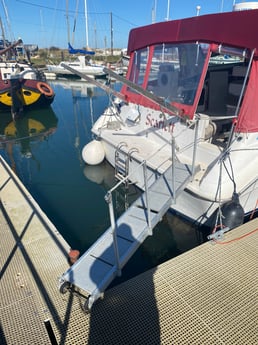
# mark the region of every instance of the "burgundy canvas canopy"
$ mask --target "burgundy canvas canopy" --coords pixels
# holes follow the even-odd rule
[[[131,54],[135,51],[149,46],[170,43],[202,42],[212,44],[216,47],[221,44],[226,47],[232,47],[242,49],[248,49],[254,52],[253,61],[249,77],[249,81],[238,117],[236,126],[236,130],[243,133],[254,132],[258,132],[258,33],[258,10],[247,10],[241,11],[222,13],[200,16],[178,20],[162,22],[142,27],[136,28],[130,31],[128,46],[128,53]]]
[[[156,44],[165,43],[198,41],[202,42],[220,44],[242,48],[247,48],[252,50],[258,47],[258,10],[248,10],[244,11],[241,11],[222,13],[200,16],[178,20],[162,22],[133,29],[130,31],[128,45],[128,52],[129,54],[138,49]],[[255,54],[258,56],[258,50]]]
[[[248,85],[241,109],[238,118],[236,129],[239,132],[245,133],[258,132],[258,96],[257,98],[258,92],[258,60],[254,60],[252,65]]]

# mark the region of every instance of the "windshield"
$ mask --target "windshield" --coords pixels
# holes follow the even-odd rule
[[[207,52],[207,49],[203,49],[202,45],[198,44],[180,44],[176,45],[164,45],[155,47],[151,67],[151,71],[148,82],[147,87],[148,90],[153,92],[157,95],[164,98],[169,101],[184,104],[192,105],[194,101],[195,96],[202,72]]]
[[[208,50],[208,44],[186,43],[179,44],[168,44],[156,45],[153,50],[153,54],[150,54],[149,47],[135,52],[131,72],[129,78],[131,81],[141,86],[157,96],[163,98],[170,103],[189,105],[193,105]],[[151,56],[151,61],[148,60]]]

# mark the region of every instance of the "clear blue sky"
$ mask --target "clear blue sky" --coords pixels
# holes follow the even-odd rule
[[[11,40],[21,37],[26,44],[38,44],[39,48],[54,46],[61,48],[66,48],[68,40],[68,32],[66,4],[67,0],[0,0],[0,13],[4,28],[6,37]],[[115,48],[127,48],[128,32],[135,27],[150,24],[153,19],[153,11],[156,2],[156,22],[164,21],[167,16],[168,0],[87,0],[89,44],[92,48],[96,48],[110,47],[111,37],[111,17],[110,13],[112,13],[113,28],[113,44]],[[194,16],[196,15],[196,6],[201,5],[200,14],[206,14],[224,11],[231,11],[234,0],[171,0],[170,4],[169,19],[175,19]],[[78,14],[76,19],[76,8],[77,0],[69,0],[69,29],[70,40],[73,44],[75,48],[81,48],[86,46],[86,35],[84,9],[84,0],[79,0]],[[73,29],[75,22],[76,24],[75,32]],[[7,11],[3,10],[5,5]],[[237,0],[236,3],[241,2]]]

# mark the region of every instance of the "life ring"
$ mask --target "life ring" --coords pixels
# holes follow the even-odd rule
[[[43,82],[38,82],[37,85],[38,90],[43,94],[48,97],[52,97],[54,93],[52,89],[47,83]]]

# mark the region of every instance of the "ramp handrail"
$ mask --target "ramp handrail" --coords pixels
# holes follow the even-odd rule
[[[124,179],[125,182],[128,178],[129,180],[129,175],[125,178],[121,181],[120,181],[112,188],[107,192],[104,198],[107,203],[108,203],[110,220],[111,225],[113,242],[113,246],[117,269],[116,272],[118,276],[121,276],[121,266],[119,258],[119,254],[117,236],[117,226],[115,217],[112,192],[116,190],[123,182]],[[147,223],[150,231],[150,233],[152,229],[150,212],[149,201],[149,197],[148,192],[149,188],[147,180],[147,170],[146,161],[143,161],[139,166],[139,167],[143,167],[143,171],[145,190],[146,199],[147,217]]]
[[[104,198],[108,204],[109,210],[110,221],[112,232],[113,242],[113,246],[116,263],[117,270],[117,275],[120,276],[121,274],[121,266],[119,258],[119,253],[117,237],[117,226],[115,218],[114,208],[113,201],[113,192],[122,184],[129,180],[132,174],[135,174],[135,170],[126,176],[118,182],[115,186],[108,190]],[[149,189],[147,172],[147,168],[146,159],[139,164],[137,170],[143,167],[143,172],[145,192],[146,201],[147,221],[148,226],[150,235],[152,233],[151,214],[150,206],[149,201]],[[175,152],[176,148],[175,141],[174,137],[172,137],[172,146],[171,144],[172,152],[172,166],[171,164],[172,172],[172,184],[173,198],[174,202],[176,201],[175,180]]]

